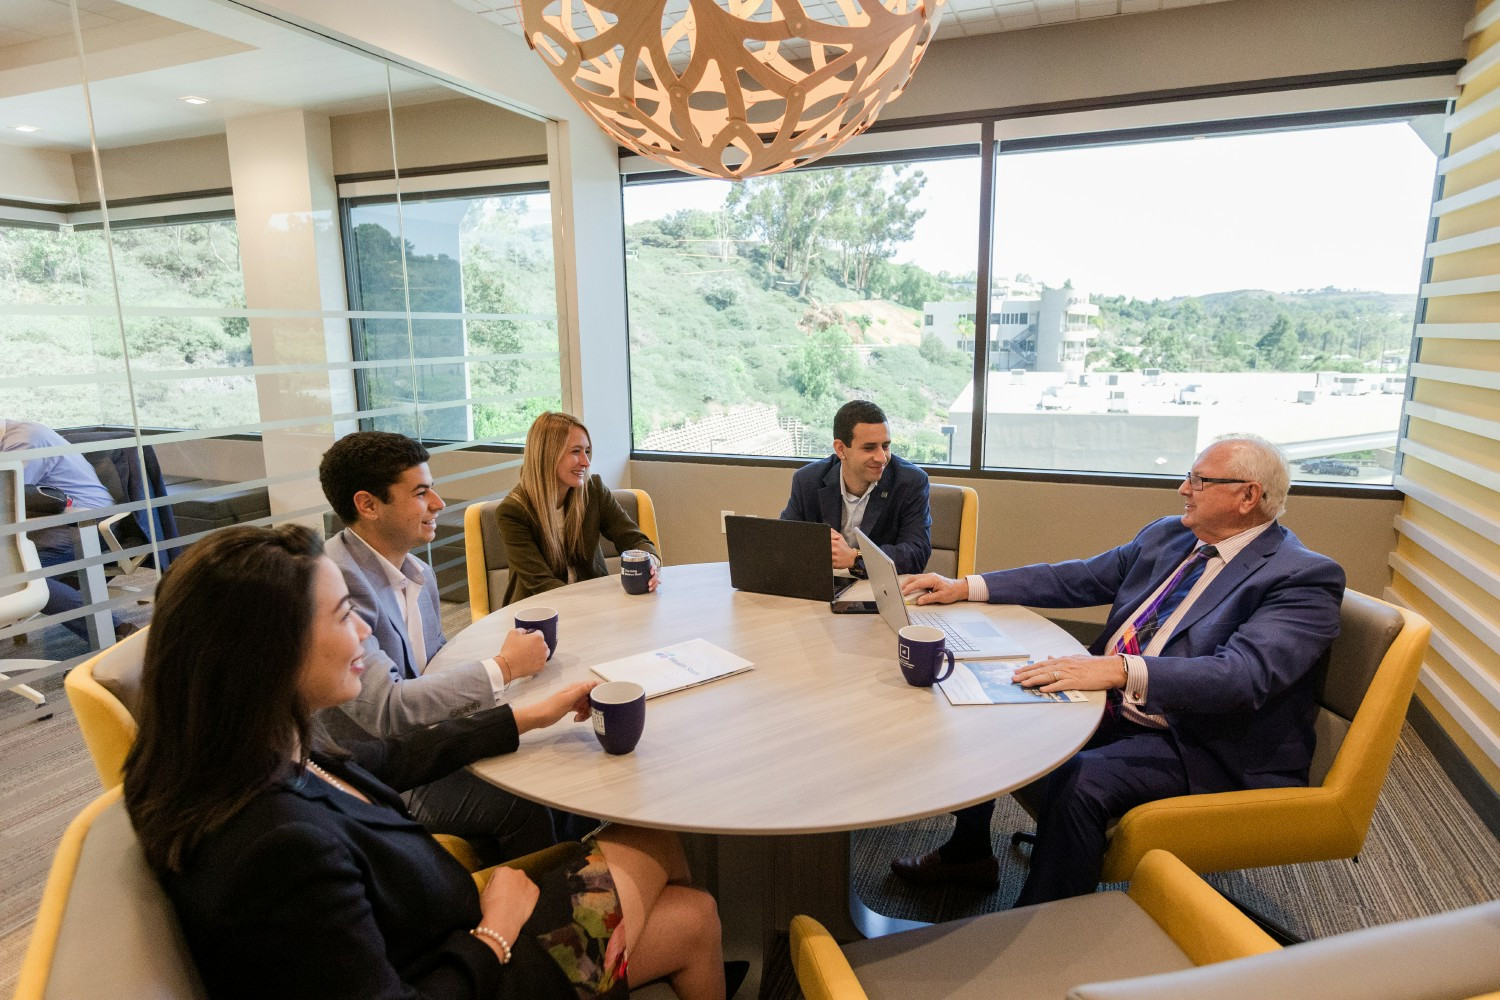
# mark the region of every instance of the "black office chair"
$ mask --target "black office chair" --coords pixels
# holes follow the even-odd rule
[[[136,503],[149,498],[165,499],[167,490],[154,449],[147,443],[138,449],[134,439],[121,430],[83,429],[59,429],[58,434],[71,443],[120,441],[121,447],[87,453],[85,457],[116,504]],[[119,573],[130,573],[144,565],[165,571],[173,555],[165,544],[179,535],[171,507],[163,505],[113,515],[100,521],[99,532],[109,550],[116,554]],[[160,543],[160,558],[149,548],[153,534]],[[132,550],[141,550],[133,555],[126,555]]]

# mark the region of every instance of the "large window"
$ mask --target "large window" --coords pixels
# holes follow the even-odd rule
[[[996,142],[988,303],[976,302],[981,174],[976,157],[803,170],[735,185],[710,181],[638,183],[625,186],[635,448],[644,451],[810,456],[827,453],[829,415],[846,399],[866,395],[886,407],[899,451],[915,461],[977,468],[1178,475],[1215,436],[1257,432],[1286,447],[1298,479],[1353,484],[1390,483],[1418,300],[1440,129],[1430,117],[1338,124],[1302,120],[1279,130],[1136,131],[1129,142],[1112,136],[1029,138]],[[977,351],[985,353],[987,379],[974,384]]]
[[[1398,122],[1058,148],[1000,145],[997,163],[984,466],[1180,475],[1200,448],[1224,433],[1256,431],[1288,449],[1298,479],[1364,483],[1390,483],[1419,288],[1436,158],[1413,124]],[[950,414],[966,444],[972,408],[960,402]]]
[[[365,427],[402,432],[430,441],[521,441],[536,414],[560,406],[560,380],[550,205],[546,192],[480,192],[415,199],[378,199],[350,204],[347,215],[348,264],[355,350],[361,363],[360,401]]]
[[[967,454],[952,451],[948,408],[972,376],[973,349],[924,327],[923,306],[932,301],[973,313],[979,224],[971,203],[947,197],[946,191],[975,191],[980,171],[977,156],[803,170],[740,183],[699,180],[631,184],[624,189],[634,443],[636,450],[809,457],[829,453],[834,410],[851,397],[872,398],[888,413],[897,452],[921,463],[969,463]]]
[[[0,314],[0,354],[13,360],[13,375],[30,370],[30,378],[7,378],[0,386],[0,412],[61,427],[98,424],[129,425],[137,418],[147,426],[197,428],[255,421],[256,409],[252,380],[228,371],[251,364],[235,223],[230,219],[182,223],[113,227],[109,247],[100,228],[67,225],[27,228],[0,225],[0,270],[11,279],[0,284],[5,304],[15,308]],[[126,312],[123,339],[114,303],[116,287]],[[126,391],[127,359],[135,396]],[[236,314],[212,315],[214,310],[233,310]],[[206,370],[202,378],[191,377],[192,370]],[[100,390],[82,388],[92,381]]]

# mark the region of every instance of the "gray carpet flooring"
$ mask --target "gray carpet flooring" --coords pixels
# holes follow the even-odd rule
[[[1305,937],[1313,938],[1456,908],[1500,897],[1500,844],[1464,801],[1415,732],[1405,728],[1363,852],[1358,860],[1240,871],[1210,876],[1211,883]],[[12,693],[0,697],[0,995],[11,995],[54,849],[67,823],[99,790],[95,774],[61,690],[61,675],[55,674],[36,684],[58,708],[52,718],[33,722],[30,706]],[[913,920],[938,921],[1005,908],[1014,899],[1025,876],[1027,848],[1010,849],[1010,832],[1030,827],[1026,815],[1007,798],[996,811],[993,836],[1002,860],[1002,885],[993,893],[956,889],[913,890],[889,875],[889,858],[926,851],[944,840],[952,821],[946,816],[856,834],[854,886],[875,912]],[[759,985],[763,1000],[799,999],[783,939],[769,956]],[[451,636],[469,622],[467,606],[446,605],[443,624]],[[67,638],[52,637],[52,652],[72,659],[82,651],[66,647]],[[150,609],[131,608],[125,617],[144,622]],[[43,655],[18,645],[10,655]]]

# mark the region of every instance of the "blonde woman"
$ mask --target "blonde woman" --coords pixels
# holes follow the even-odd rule
[[[507,604],[578,581],[602,577],[608,572],[600,545],[601,537],[609,539],[619,551],[641,549],[653,556],[649,590],[656,590],[659,580],[656,548],[596,475],[590,477],[591,441],[586,427],[577,418],[562,412],[545,412],[535,419],[527,435],[520,481],[495,511],[509,564],[509,581],[503,602]]]

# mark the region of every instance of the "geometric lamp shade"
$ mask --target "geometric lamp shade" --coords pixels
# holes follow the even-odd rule
[[[735,179],[775,173],[819,159],[871,125],[887,102],[901,94],[938,26],[939,0],[520,0],[525,37],[571,96],[610,137],[636,153],[697,175]]]

